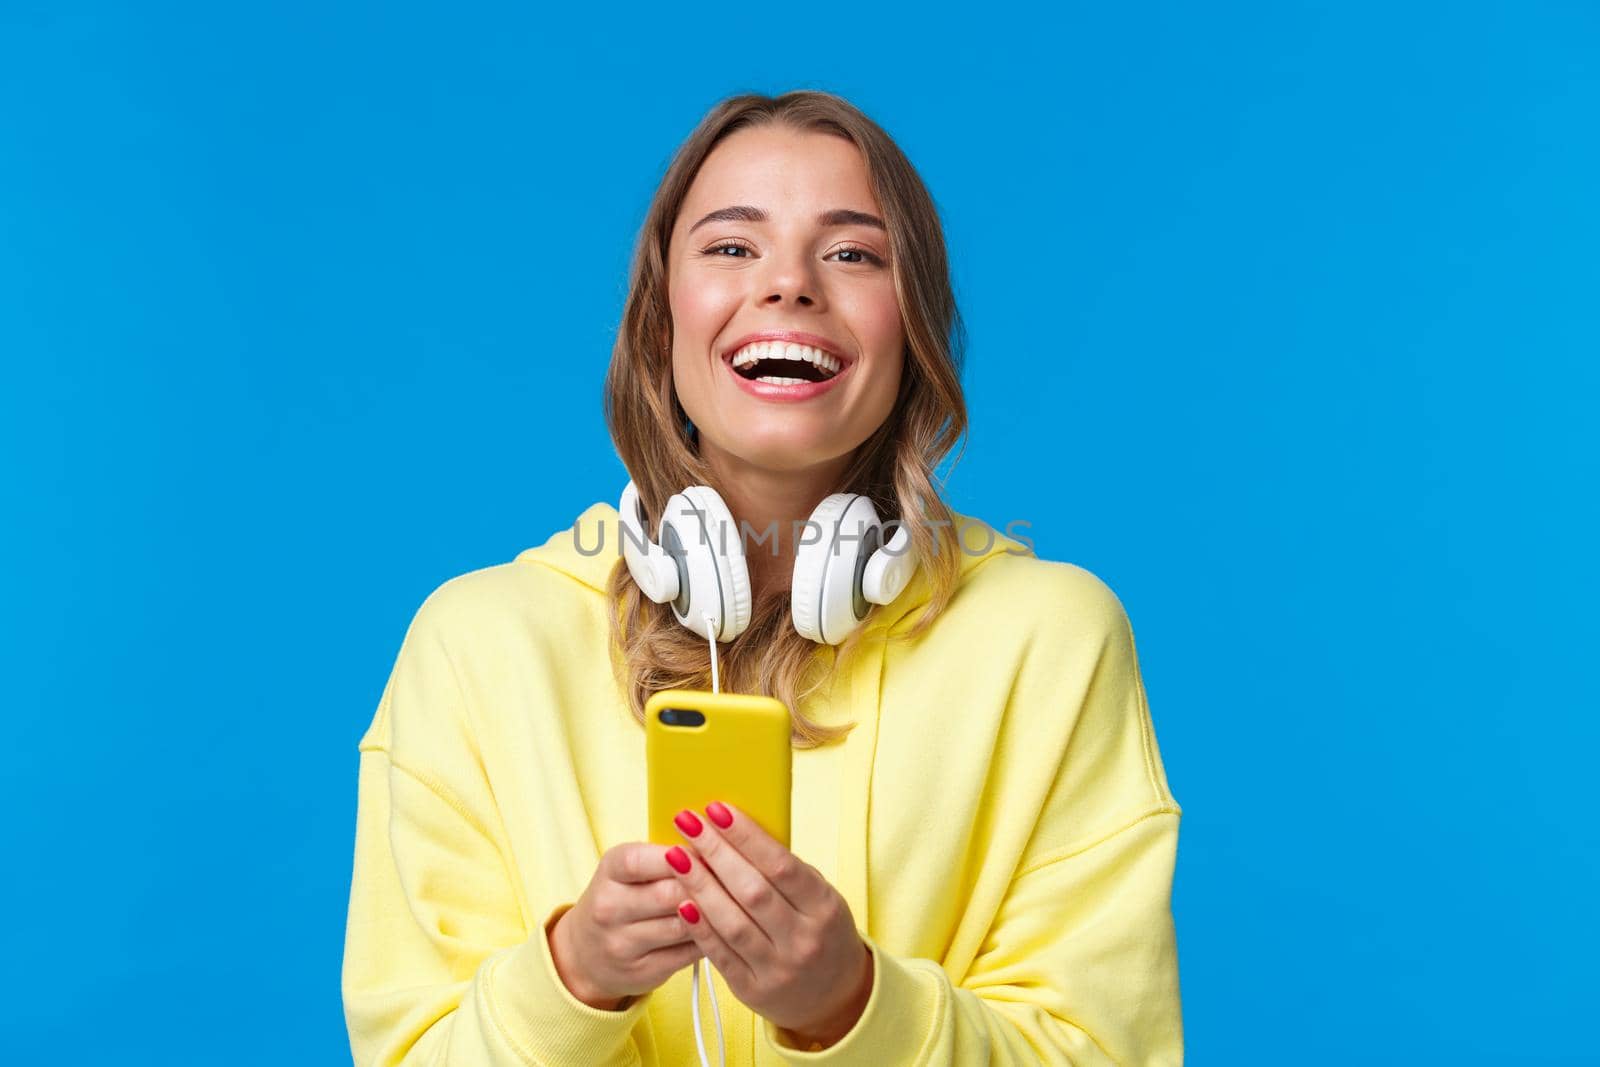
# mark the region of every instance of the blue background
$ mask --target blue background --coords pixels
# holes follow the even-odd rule
[[[1086,565],[1118,591],[1134,623],[1169,783],[1186,812],[1174,893],[1191,1064],[1590,1062],[1598,841],[1589,797],[1600,695],[1593,676],[1600,266],[1600,18],[1591,4],[1093,5],[946,19],[923,8],[725,6],[684,14],[457,8],[8,3],[0,20],[0,452],[3,458],[6,877],[5,1048],[15,1062],[348,1063],[338,983],[355,814],[357,748],[412,612],[439,582],[541,542],[624,478],[601,419],[600,394],[635,231],[670,152],[715,101],[737,91],[824,88],[846,95],[886,127],[917,164],[944,214],[970,345],[971,436],[947,486],[953,506],[998,525],[1024,518],[1040,555]]]

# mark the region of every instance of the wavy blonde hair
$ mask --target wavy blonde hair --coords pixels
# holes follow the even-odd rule
[[[671,355],[672,326],[667,283],[668,248],[675,223],[693,179],[715,146],[740,128],[777,125],[841,136],[859,148],[888,229],[893,277],[906,338],[906,361],[900,389],[890,416],[859,449],[836,491],[869,496],[884,521],[899,517],[911,535],[914,555],[930,583],[931,600],[905,638],[921,634],[945,608],[959,580],[960,562],[952,513],[935,488],[931,472],[966,432],[967,417],[960,377],[966,335],[951,286],[943,232],[934,202],[908,158],[878,125],[841,97],[821,91],[794,91],[774,97],[748,93],[724,99],[709,112],[675,153],[652,200],[634,251],[629,289],[605,384],[604,411],[616,449],[636,485],[651,534],[668,498],[688,485],[716,485],[674,389]],[[826,727],[799,714],[801,703],[849,661],[880,605],[832,652],[798,633],[792,625],[789,591],[780,587],[756,599],[748,629],[719,649],[719,673],[725,690],[775,696],[791,710],[791,744],[807,749],[843,738],[857,723]],[[660,688],[711,688],[710,643],[678,622],[669,605],[644,598],[620,557],[610,573],[608,612],[613,666],[638,722],[644,723],[644,702]]]

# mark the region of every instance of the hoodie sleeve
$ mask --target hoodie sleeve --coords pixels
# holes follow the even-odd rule
[[[791,1047],[770,1020],[762,1020],[768,1041],[786,1062],[911,1067],[1045,1064],[1078,1067],[1180,1066],[1183,1059],[1176,956],[1167,892],[1175,856],[1179,812],[1154,811],[1082,851],[1041,866],[1015,879],[979,963],[958,983],[934,960],[894,955],[863,933],[874,957],[874,984],[861,1018],[841,1040],[827,1049],[808,1051]]]
[[[436,634],[437,592],[414,619],[371,724],[360,742],[355,846],[341,984],[348,1033],[355,1067],[565,1067],[570,1064],[629,1065],[642,1061],[631,1032],[647,1001],[638,997],[624,1011],[599,1010],[577,999],[560,980],[550,951],[546,928],[570,905],[565,903],[528,922],[495,834],[499,823],[478,761],[448,653]]]
[[[1119,603],[1096,581],[1105,622],[1091,679],[1076,690],[1085,693],[1031,839],[975,958],[964,974],[953,975],[938,961],[893,954],[863,932],[875,960],[872,990],[862,1015],[842,1039],[828,1048],[795,1049],[768,1019],[763,1026],[767,1041],[785,1062],[796,1064],[869,1064],[902,1067],[1050,1064],[1059,1067],[1181,1067],[1183,1041],[1176,940],[1170,900],[1182,810],[1169,791],[1154,737],[1129,625]],[[1034,687],[1023,697],[1048,709],[1050,687]]]

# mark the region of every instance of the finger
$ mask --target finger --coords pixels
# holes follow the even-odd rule
[[[628,934],[636,946],[639,956],[643,957],[661,949],[680,944],[695,943],[689,924],[675,907],[671,915],[637,921],[627,926]]]
[[[705,956],[704,950],[699,943],[691,939],[684,942],[653,950],[640,958],[639,967],[652,974],[665,972],[672,973]]]
[[[829,896],[827,883],[817,871],[770,834],[755,820],[732,804],[717,802],[707,806],[706,813],[711,826],[776,888],[797,912],[820,918],[825,914]],[[712,818],[712,814],[727,815],[724,819]]]
[[[601,861],[607,876],[615,881],[629,883],[643,883],[665,878],[671,878],[673,874],[664,857],[665,849],[661,846],[643,842],[629,842],[615,846],[604,853]]]
[[[673,846],[688,862],[686,871],[674,872],[689,899],[698,906],[704,922],[709,922],[721,939],[739,958],[742,965],[753,971],[764,960],[770,959],[776,950],[769,937],[730,894],[700,856],[689,846]]]
[[[788,944],[801,916],[782,894],[712,823],[690,817],[686,811],[674,819],[677,830],[686,841],[691,841],[718,881],[773,944]]]
[[[819,872],[766,831],[756,820],[731,803],[717,802],[706,807],[708,818],[721,807],[729,818],[724,820],[712,819],[712,825],[778,889],[796,910],[804,914],[820,916],[825,912],[828,901],[828,885]],[[722,820],[729,823],[726,827],[721,825]]]
[[[699,922],[689,924],[690,933],[700,951],[732,985],[746,987],[754,983],[754,972],[750,965],[731,947],[709,920],[698,901],[689,901],[698,907],[700,912]]]
[[[686,895],[685,887],[675,878],[675,872],[663,861],[667,872],[663,878],[647,883],[619,883],[605,895],[609,921],[619,924],[637,922],[662,917],[677,920],[677,910]]]

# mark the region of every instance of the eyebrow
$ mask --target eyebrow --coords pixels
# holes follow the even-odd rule
[[[821,212],[816,219],[822,226],[865,225],[887,232],[887,228],[882,219],[871,213],[842,208]],[[715,210],[705,215],[690,228],[690,233],[707,223],[722,221],[767,222],[769,215],[762,208],[746,205],[736,205]]]

